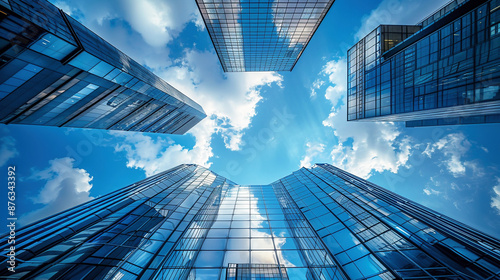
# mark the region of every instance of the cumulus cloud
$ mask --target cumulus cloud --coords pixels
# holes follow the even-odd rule
[[[115,147],[115,151],[126,153],[128,167],[144,169],[147,176],[157,173],[182,163],[195,163],[207,167],[211,165],[210,159],[213,155],[211,144],[212,137],[216,134],[223,138],[226,148],[234,151],[240,150],[243,144],[242,138],[245,130],[250,126],[252,118],[256,115],[257,104],[262,100],[261,92],[267,87],[274,85],[281,86],[282,76],[272,72],[232,73],[223,73],[219,64],[216,54],[212,52],[201,52],[194,50],[186,50],[184,55],[175,66],[169,67],[159,71],[158,74],[182,92],[189,92],[191,97],[202,105],[208,117],[191,129],[188,133],[195,137],[196,143],[192,149],[164,140],[161,136],[152,137],[139,133],[125,133],[113,132],[112,135],[124,138],[123,142]]]
[[[319,143],[307,142],[306,144],[307,150],[306,148],[306,153],[303,158],[300,162],[300,167],[303,167],[310,168],[312,165],[313,158],[320,154],[325,150],[325,145],[321,143]]]
[[[162,136],[149,136],[141,133],[121,132],[110,132],[115,136],[123,139],[122,143],[115,146],[115,152],[125,152],[128,167],[142,169],[149,176],[183,163],[195,163],[207,167],[211,165],[210,159],[213,155],[211,144],[213,135],[219,135],[224,141],[226,149],[235,150],[240,150],[243,144],[242,138],[245,130],[250,126],[252,118],[256,115],[257,104],[262,100],[261,92],[267,87],[274,85],[281,86],[282,76],[272,72],[232,73],[223,73],[215,53],[211,52],[201,52],[194,50],[186,50],[183,57],[178,59],[176,65],[158,70],[156,73],[182,92],[189,92],[191,97],[202,105],[208,117],[191,129],[188,133],[195,137],[195,144],[193,148],[185,147],[167,140]]]
[[[334,108],[338,106],[340,102],[347,93],[347,85],[346,81],[347,73],[347,61],[345,57],[335,59],[327,62],[324,66],[320,74],[327,76],[329,81],[331,84],[326,91],[325,98],[331,102]],[[346,104],[346,102],[343,103]]]
[[[332,128],[339,143],[331,152],[332,160],[333,164],[347,171],[364,178],[370,177],[373,171],[380,172],[387,170],[396,174],[400,167],[407,166],[408,160],[411,153],[411,138],[401,135],[401,132],[394,123],[380,122],[347,122],[346,78],[347,64],[345,58],[339,58],[327,62],[321,73],[326,76],[331,84],[327,89],[325,96],[332,104],[332,111],[326,120],[323,121],[323,125]]]
[[[449,1],[450,0],[383,0],[376,9],[372,10],[369,14],[362,18],[362,25],[355,36],[358,39],[362,38],[381,24],[403,24],[412,25],[419,22]]]
[[[93,199],[90,195],[90,191],[92,187],[91,181],[93,179],[86,170],[73,167],[74,159],[67,157],[63,158],[59,158],[49,161],[49,167],[43,170],[34,172],[28,179],[31,180],[38,180],[47,182],[36,197],[32,198],[34,203],[44,205],[43,207],[28,213],[20,217],[20,224],[25,225],[75,206]]]
[[[332,104],[332,110],[327,119],[323,121],[323,125],[334,129],[334,133],[338,140],[338,144],[331,152],[333,164],[357,175],[367,179],[374,172],[390,171],[396,174],[401,167],[409,167],[408,160],[412,153],[412,138],[403,134],[396,124],[389,122],[346,122],[347,110],[347,102],[346,98],[347,88],[346,80],[347,74],[347,61],[345,57],[338,57],[327,62],[323,68],[320,74],[327,77],[330,84],[326,90],[325,96]],[[357,40],[365,36],[381,24],[414,24],[439,7],[444,4],[445,0],[433,1],[427,0],[423,1],[409,0],[383,0],[379,6],[362,19],[362,25],[356,33],[355,38]]]
[[[193,149],[174,144],[162,138],[137,135],[127,137],[117,134],[115,136],[127,138],[123,144],[115,147],[118,152],[125,151],[129,167],[144,169],[147,174],[153,174],[168,166],[168,155],[177,155],[169,159],[172,163],[187,162],[191,161],[209,167],[209,158],[213,156],[211,145],[212,134],[221,136],[227,148],[231,150],[239,150],[244,143],[242,139],[245,129],[249,127],[256,112],[257,105],[263,98],[261,93],[264,88],[276,84],[281,86],[282,76],[272,72],[234,73],[223,73],[215,51],[198,51],[193,44],[184,46],[178,43],[184,50],[176,57],[171,57],[170,51],[167,45],[175,40],[190,22],[195,23],[200,31],[204,25],[194,1],[115,0],[105,1],[90,0],[85,2],[70,0],[58,0],[56,4],[134,59],[146,66],[159,76],[203,106],[208,118],[197,125],[189,133],[195,136],[196,143]],[[144,151],[147,147],[141,141],[151,144],[147,156],[133,149]],[[153,156],[153,151],[158,153]]]
[[[326,91],[325,97],[332,103],[332,110],[327,119],[323,121],[323,125],[332,128],[338,140],[338,144],[331,152],[333,164],[357,175],[367,179],[374,172],[390,171],[396,174],[401,167],[410,167],[408,161],[412,153],[413,138],[403,135],[400,129],[392,122],[347,122],[346,94],[347,90],[346,78],[347,74],[347,64],[345,56],[327,62],[321,72],[322,75],[327,76],[330,83]],[[357,40],[365,36],[381,24],[414,24],[439,7],[444,4],[445,0],[433,1],[427,0],[423,1],[409,0],[383,0],[379,6],[362,19],[362,25],[356,33],[355,38]]]
[[[471,170],[475,176],[484,176],[484,171],[479,165],[477,161],[467,161],[463,159],[465,155],[470,149],[472,145],[466,138],[462,131],[458,133],[452,133],[445,136],[434,143],[428,143],[427,146],[423,152],[423,154],[430,158],[437,152],[440,152],[444,157],[443,163],[448,171],[455,177],[457,177],[465,175],[467,168]]]
[[[17,149],[16,146],[16,139],[10,136],[5,136],[0,138],[0,167],[1,167],[7,164],[9,160],[10,160],[15,157],[19,154]]]
[[[170,51],[166,46],[175,41],[188,23],[193,22],[200,30],[204,28],[204,24],[194,1],[167,1],[145,0],[110,0],[106,1],[94,0],[81,1],[75,0],[53,0],[54,4],[82,23],[91,30],[140,63],[154,69],[171,65],[173,61],[170,57]]]
[[[121,143],[115,146],[115,152],[125,152],[127,160],[127,167],[131,168],[142,169],[146,172],[146,176],[150,176],[181,164],[198,164],[208,168],[212,164],[208,161],[213,155],[212,149],[210,145],[212,136],[215,130],[215,121],[212,119],[206,119],[192,129],[189,133],[195,136],[196,142],[192,149],[186,148],[180,145],[164,139],[162,136],[150,136],[142,133],[126,132],[109,132],[114,136],[122,139]]]
[[[491,204],[490,204],[492,208],[496,208],[498,216],[499,214],[500,216],[500,178],[497,177],[497,183],[493,188],[494,196],[492,196],[491,200]]]
[[[141,35],[146,43],[155,47],[164,47],[168,43],[178,36],[188,22],[193,22],[199,25],[199,13],[194,1],[166,1],[144,0],[110,0],[106,1],[94,0],[88,0],[84,2],[73,0],[58,0],[53,2],[67,13],[83,22],[91,27],[97,25],[103,26],[107,22],[119,20],[124,20],[129,24],[130,28]],[[203,24],[198,26],[202,28]]]
[[[214,52],[202,52],[195,50],[187,50],[176,66],[170,67],[158,74],[182,92],[189,92],[198,103],[202,104],[207,115],[217,120],[215,130],[223,137],[226,147],[231,150],[239,150],[243,144],[241,138],[243,134],[243,130],[249,127],[252,119],[256,114],[256,106],[262,99],[261,92],[267,87],[274,85],[281,86],[282,76],[273,72],[224,73]]]

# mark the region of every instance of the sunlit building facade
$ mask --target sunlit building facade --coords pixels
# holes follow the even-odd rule
[[[295,65],[328,11],[335,0],[311,0],[307,1],[293,0],[238,1],[206,0],[196,0],[200,11],[223,68],[227,72],[270,71],[291,71]]]
[[[481,1],[453,0],[415,26],[382,25],[362,39],[348,51],[348,120],[379,121],[405,121],[408,127],[463,124],[496,123],[500,121],[500,0]]]
[[[152,132],[161,133],[183,134],[205,117],[204,109],[192,100],[92,32],[73,18],[45,0],[28,1],[18,0],[0,0],[0,123],[9,124],[23,124]]]
[[[261,279],[498,279],[500,271],[500,241],[328,164],[318,164],[309,169],[303,168],[269,185],[238,185],[202,167],[194,165],[182,165],[17,230],[16,242],[18,265],[13,273],[2,268],[1,277],[8,276],[19,279]],[[1,238],[2,249],[8,238]],[[5,263],[4,253],[1,261]]]

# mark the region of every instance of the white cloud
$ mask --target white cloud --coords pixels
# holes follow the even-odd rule
[[[320,88],[320,87],[326,82],[321,79],[316,79],[311,87],[310,97],[313,98],[315,98],[317,94],[316,90]]]
[[[145,170],[147,176],[151,175],[183,163],[195,163],[207,167],[211,165],[210,159],[213,155],[211,141],[214,134],[220,135],[224,141],[226,148],[234,151],[240,150],[243,144],[242,138],[245,129],[249,127],[252,119],[256,114],[256,106],[262,99],[261,92],[263,88],[274,84],[281,86],[282,76],[272,72],[232,73],[223,73],[219,64],[216,54],[211,52],[200,52],[193,50],[186,50],[185,55],[174,66],[158,70],[158,74],[182,92],[189,92],[191,97],[202,105],[208,117],[193,128],[188,132],[196,138],[196,145],[191,149],[166,141],[160,136],[152,137],[137,133],[122,133],[112,132],[113,135],[124,138],[123,143],[115,146],[117,152],[125,151],[128,162],[127,166],[131,168],[139,168]]]
[[[476,177],[481,177],[485,175],[485,172],[483,167],[481,167],[477,159],[472,161],[466,161],[464,162],[464,166],[469,169],[472,170],[473,175]]]
[[[497,177],[497,183],[493,188],[494,195],[491,199],[491,204],[490,204],[492,208],[496,208],[498,214],[500,215],[500,178]]]
[[[319,143],[307,142],[306,144],[307,150],[306,148],[306,153],[303,158],[300,162],[300,167],[304,167],[309,168],[312,166],[312,162],[314,158],[315,157],[323,152],[325,148],[325,144]]]
[[[338,144],[331,152],[332,160],[333,164],[347,171],[364,178],[370,177],[373,171],[380,172],[387,170],[396,173],[401,166],[407,166],[408,159],[411,153],[411,140],[408,136],[403,136],[394,123],[374,122],[347,122],[346,93],[346,72],[347,64],[345,58],[338,58],[338,59],[327,62],[322,71],[322,75],[327,75],[331,85],[327,88],[325,96],[332,104],[332,111],[326,120],[323,121],[323,125],[332,128],[338,140]]]
[[[464,176],[467,168],[471,170],[475,176],[484,176],[484,170],[479,165],[477,161],[465,161],[463,158],[465,154],[469,151],[472,145],[466,138],[462,131],[458,133],[452,133],[447,135],[440,139],[435,144],[428,143],[426,148],[423,152],[423,154],[430,158],[438,151],[442,153],[445,158],[443,163],[448,171],[455,177]]]
[[[412,151],[412,138],[405,136],[395,124],[390,122],[362,122],[358,121],[347,122],[346,94],[347,90],[347,62],[345,57],[340,57],[327,62],[320,73],[327,76],[330,83],[326,91],[325,97],[332,103],[332,110],[327,119],[323,121],[323,125],[331,127],[338,140],[338,144],[331,152],[333,164],[363,178],[368,178],[375,172],[389,171],[395,173],[402,167],[409,167],[408,161]],[[379,6],[362,19],[362,25],[356,33],[355,38],[357,40],[365,36],[381,24],[414,24],[444,4],[446,0],[433,1],[429,0],[420,1],[412,0],[383,0]]]
[[[347,78],[347,61],[345,57],[335,59],[327,62],[323,67],[321,74],[328,76],[328,80],[332,84],[327,88],[325,97],[332,103],[334,108],[338,106],[338,102],[341,101],[343,96],[346,95],[347,91],[346,76]]]
[[[89,193],[92,187],[91,181],[93,179],[86,170],[73,167],[74,159],[67,157],[56,159],[49,161],[50,166],[43,170],[34,172],[29,178],[31,180],[39,180],[46,181],[44,186],[36,197],[32,198],[35,203],[46,205],[41,208],[33,211],[21,216],[20,223],[24,225],[31,223],[37,220],[62,211],[93,199]]]
[[[215,121],[207,118],[192,129],[189,133],[195,136],[196,143],[192,149],[186,148],[178,144],[174,144],[170,141],[165,140],[162,136],[150,136],[142,133],[126,132],[110,132],[113,136],[124,139],[114,147],[116,152],[125,152],[127,160],[127,167],[131,168],[142,169],[146,172],[146,176],[150,176],[181,164],[198,164],[208,168],[212,164],[208,161],[213,155],[212,149],[210,145],[212,135],[215,131]]]
[[[189,22],[194,22],[201,30],[204,25],[194,1],[115,0],[105,1],[89,0],[84,2],[72,0],[58,1],[59,5],[83,22],[87,26],[140,63],[145,65],[166,81],[201,105],[209,117],[197,125],[189,132],[196,137],[196,145],[191,149],[178,145],[172,145],[161,138],[136,135],[129,137],[123,145],[116,147],[118,151],[127,151],[128,166],[145,170],[147,174],[154,174],[170,164],[190,161],[206,166],[210,165],[209,160],[212,156],[211,139],[214,133],[221,136],[229,150],[239,150],[243,144],[242,138],[245,129],[249,127],[258,103],[263,99],[261,92],[264,87],[276,84],[281,85],[282,77],[273,72],[231,73],[223,73],[216,52],[203,52],[195,50],[194,46],[184,46],[178,43],[184,50],[179,57],[171,58],[166,44],[175,40]],[[133,149],[146,149],[141,141],[145,141],[152,145],[147,156]],[[168,155],[177,155],[169,159]],[[158,152],[153,157],[152,152]]]
[[[241,143],[241,131],[249,126],[257,104],[262,98],[260,91],[263,86],[281,82],[282,77],[274,72],[223,73],[219,61],[215,52],[202,52],[185,47],[182,57],[172,60],[169,56],[169,52],[165,45],[175,39],[185,27],[188,22],[200,22],[199,13],[194,1],[113,0],[109,1],[88,0],[84,2],[72,0],[60,1],[55,3],[80,19],[91,29],[99,34],[135,59],[151,68],[157,74],[182,92],[201,104],[209,116],[215,115],[218,120],[229,127],[218,126],[220,130],[227,131],[226,143],[229,148],[238,150]],[[114,20],[123,20],[134,31],[141,35],[145,42],[156,49],[149,49],[141,42],[134,42],[135,36],[117,24],[111,26],[105,25]]]
[[[19,154],[16,147],[16,139],[10,136],[5,136],[0,138],[0,167],[1,167],[7,164],[9,160],[10,160],[15,157]]]
[[[206,113],[217,120],[215,130],[221,134],[228,149],[237,150],[241,149],[243,130],[250,126],[252,117],[256,115],[256,109],[258,102],[262,100],[261,92],[263,88],[275,84],[281,87],[282,76],[273,72],[224,73],[221,68],[216,54],[212,52],[201,52],[194,50],[186,50],[184,57],[180,59],[178,65],[164,69],[159,75],[182,92],[186,92],[203,107]]]
[[[110,0],[106,1],[94,0],[81,1],[75,0],[54,0],[55,4],[94,32],[138,62],[154,69],[169,66],[174,62],[170,57],[170,51],[166,45],[175,41],[188,23],[193,22],[199,30],[203,29],[204,25],[195,2],[191,1],[167,1],[145,0]]]
[[[426,187],[423,191],[426,195],[430,196],[431,195],[437,195],[441,194],[441,192],[436,190],[429,187]]]
[[[194,1],[166,1],[144,0],[109,0],[105,1],[95,0],[78,1],[74,0],[58,0],[53,3],[58,6],[66,12],[82,21],[92,29],[98,25],[103,26],[107,22],[119,20],[123,20],[127,22],[132,30],[140,34],[146,43],[154,47],[164,47],[175,38],[178,36],[188,22],[193,22],[201,28],[198,10]]]
[[[358,39],[362,38],[381,24],[400,24],[413,25],[419,22],[449,1],[450,0],[383,0],[376,9],[372,10],[368,15],[362,18],[362,25],[355,36]]]
[[[346,101],[347,86],[346,82],[347,72],[347,62],[345,57],[340,57],[327,62],[320,73],[327,76],[330,83],[326,91],[325,97],[332,103],[332,111],[328,118],[323,121],[323,125],[333,128],[339,144],[331,151],[333,164],[364,178],[370,177],[373,171],[378,172],[389,171],[396,174],[401,166],[409,167],[408,160],[412,151],[412,138],[404,136],[394,123],[386,122],[346,122],[347,113]],[[385,0],[368,15],[362,19],[362,24],[354,39],[359,39],[365,36],[381,24],[415,24],[443,4],[445,0],[432,1],[428,0],[423,1],[409,0]]]

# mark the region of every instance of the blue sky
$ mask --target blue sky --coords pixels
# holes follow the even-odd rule
[[[382,0],[336,1],[292,72],[274,73],[223,73],[208,34],[204,27],[194,1],[115,0],[101,1],[58,0],[53,2],[95,32],[167,81],[203,106],[209,116],[184,136],[14,125],[0,125],[0,167],[17,165],[17,211],[21,223],[25,224],[112,191],[182,163],[198,163],[240,184],[266,184],[285,176],[303,166],[307,167],[317,162],[330,163],[496,237],[500,237],[500,172],[498,139],[500,132],[498,124],[406,129],[402,123],[347,122],[345,105],[346,85],[346,50],[360,38],[380,24],[414,24],[447,1]]]

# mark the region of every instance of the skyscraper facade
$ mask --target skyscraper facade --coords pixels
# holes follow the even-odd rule
[[[208,0],[196,0],[200,11],[221,63],[224,71],[229,72],[264,71],[291,71],[335,0],[311,0],[307,1],[293,0],[236,1]]]
[[[500,1],[496,0],[484,1],[454,0],[415,26],[384,25],[379,27],[362,39],[348,51],[348,120],[381,121],[405,121],[408,127],[442,125],[489,123],[500,123]]]
[[[92,32],[77,21],[45,0],[0,0],[0,123],[11,124],[23,124],[138,131],[164,133],[183,134],[205,117],[204,109],[192,100]]]
[[[13,273],[2,267],[1,277],[9,276],[18,279],[498,279],[500,275],[500,241],[344,171],[327,164],[319,164],[309,169],[303,168],[269,185],[238,185],[202,167],[194,165],[182,165],[17,230],[16,245],[18,264]],[[1,238],[2,248],[7,245],[7,238]],[[2,254],[2,264],[6,261]]]

